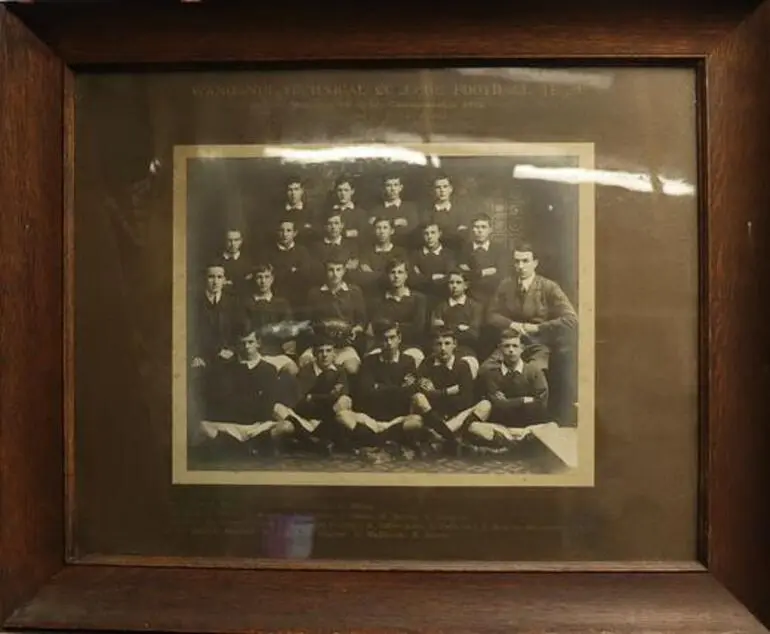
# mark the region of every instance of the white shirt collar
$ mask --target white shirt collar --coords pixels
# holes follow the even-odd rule
[[[397,363],[399,362],[401,353],[398,349],[392,359],[387,358],[385,354],[385,352],[381,352],[379,356],[382,362],[391,363]]]
[[[439,244],[437,248],[436,249],[432,251],[426,246],[424,246],[422,250],[425,255],[431,254],[438,255],[442,252],[443,248],[443,244]]]
[[[386,208],[395,207],[400,207],[402,203],[401,199],[400,198],[392,201],[387,201],[383,204]]]
[[[480,250],[488,251],[490,247],[491,242],[492,241],[488,240],[483,243],[473,243],[473,251]]]
[[[349,203],[344,203],[346,204],[338,203],[337,203],[333,205],[333,209],[338,210],[353,210],[355,207],[355,203],[351,202]]]
[[[341,246],[342,242],[342,236],[339,237],[335,239],[331,239],[326,237],[322,240],[325,244],[330,245]]]
[[[349,291],[349,287],[347,283],[343,281],[338,290],[339,291],[345,291],[345,292]],[[321,286],[320,290],[324,292],[331,292],[331,290],[328,284],[323,284],[325,285]]]
[[[285,207],[286,211],[291,211],[295,210],[300,211],[304,209],[304,202],[300,201],[300,202],[296,204],[286,203]]]
[[[468,295],[465,295],[459,299],[455,299],[451,297],[449,298],[448,299],[448,303],[450,307],[456,306],[459,305],[463,306],[466,304],[467,296]]]
[[[279,250],[282,251],[288,251],[292,250],[295,246],[296,243],[292,243],[290,246],[286,246],[280,243],[276,243]]]
[[[273,291],[270,291],[263,295],[259,295],[255,294],[252,296],[254,301],[264,301],[271,302],[274,296],[272,292]]]
[[[500,370],[502,375],[505,376],[511,372],[522,374],[523,373],[524,363],[522,359],[519,359],[516,365],[513,369],[508,368],[508,366],[504,363],[501,364],[501,368]]]
[[[322,372],[323,370],[318,365],[314,360],[313,365],[314,376],[319,376]],[[337,371],[337,369],[336,365],[332,364],[326,369],[329,371]]]
[[[261,354],[257,359],[253,360],[247,360],[243,359],[239,361],[242,365],[246,365],[250,370],[255,368],[262,360]]]
[[[532,284],[536,276],[534,275],[533,275],[527,279],[518,282],[520,286],[524,288],[525,291],[528,291]]]
[[[390,244],[384,247],[379,245],[375,245],[374,248],[374,252],[377,253],[389,253],[394,248],[394,244],[390,242]]]
[[[238,252],[233,254],[229,252],[224,252],[223,254],[223,258],[227,260],[237,260],[241,257],[241,252],[239,250]]]
[[[437,359],[434,360],[434,366],[444,366],[452,370],[455,364],[456,356],[454,355],[446,362],[442,362],[441,360]]]
[[[411,291],[409,287],[405,287],[402,295],[397,295],[390,290],[385,291],[385,299],[391,299],[398,302],[402,300],[403,298],[411,296]]]
[[[451,210],[452,206],[452,205],[451,201],[445,201],[447,202],[434,203],[434,209],[437,211],[447,211]]]
[[[212,293],[208,291],[205,291],[205,294],[208,301],[212,303],[217,303],[221,300],[222,294],[222,292],[216,293]]]

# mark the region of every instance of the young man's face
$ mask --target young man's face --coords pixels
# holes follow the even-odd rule
[[[345,266],[342,264],[333,263],[326,266],[326,274],[327,280],[330,286],[335,287],[339,286],[342,283],[345,272]]]
[[[336,194],[339,204],[346,205],[352,202],[354,191],[350,183],[342,182],[336,188]]]
[[[451,274],[447,282],[450,296],[455,299],[464,296],[467,290],[467,283],[461,275],[457,274]]]
[[[208,267],[206,273],[206,288],[209,293],[216,294],[222,290],[225,280],[225,272],[223,267],[215,266],[211,267]]]
[[[433,352],[436,357],[437,358],[442,361],[447,361],[453,356],[456,346],[456,342],[454,338],[449,336],[442,336],[435,339],[433,343]]]
[[[428,225],[423,231],[423,238],[424,244],[428,249],[433,250],[438,247],[440,241],[441,233],[437,225]]]
[[[406,267],[404,264],[400,264],[392,267],[388,273],[388,279],[392,289],[398,289],[404,287],[407,279],[407,274]]]
[[[240,353],[243,358],[247,360],[254,360],[259,356],[260,344],[258,337],[253,332],[245,337],[240,338]]]
[[[400,179],[394,178],[390,179],[387,179],[384,184],[384,191],[386,200],[391,201],[396,200],[400,197],[403,187],[403,186],[400,180]]]
[[[280,224],[278,231],[278,240],[281,245],[286,246],[293,244],[296,237],[296,230],[293,223],[289,222],[285,222]]]
[[[480,244],[485,243],[489,238],[491,234],[491,228],[489,223],[484,220],[478,220],[473,223],[472,229],[474,241]]]
[[[502,353],[504,362],[508,365],[515,365],[520,360],[522,352],[522,346],[520,338],[516,337],[510,337],[512,338],[507,338],[501,341],[500,345],[500,349]]]
[[[393,228],[390,222],[386,221],[380,221],[375,224],[375,237],[378,244],[385,245],[390,243],[394,232]]]
[[[437,203],[446,202],[450,199],[453,189],[449,180],[445,178],[440,179],[436,179],[434,183],[434,196]]]
[[[238,253],[241,248],[243,240],[240,231],[228,231],[226,234],[226,249],[228,253],[233,254]]]
[[[334,240],[338,238],[342,235],[344,227],[343,221],[339,215],[328,217],[325,227],[326,232],[326,236],[330,239]]]
[[[273,274],[268,271],[258,271],[255,275],[254,279],[257,292],[261,295],[267,294],[271,290],[274,280]]]
[[[385,331],[382,336],[381,346],[383,350],[392,353],[398,350],[401,344],[402,339],[398,329],[393,327],[392,329]]]
[[[334,364],[335,352],[333,346],[329,344],[323,344],[315,347],[314,355],[317,365],[323,369],[329,367]]]
[[[303,193],[303,188],[300,183],[294,182],[296,183],[290,183],[287,187],[287,199],[290,204],[294,205],[298,204],[302,201]]]
[[[537,267],[538,261],[534,258],[534,254],[530,251],[521,252],[516,250],[514,253],[514,269],[518,278],[524,280],[529,278],[534,274]]]

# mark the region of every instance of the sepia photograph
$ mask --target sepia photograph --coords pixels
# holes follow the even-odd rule
[[[594,195],[592,179],[582,177],[594,167],[593,143],[539,143],[316,145],[176,145],[174,155],[173,347],[173,480],[179,484],[427,486],[593,486],[594,453]]]

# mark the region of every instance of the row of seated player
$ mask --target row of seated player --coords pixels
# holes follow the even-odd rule
[[[365,356],[359,375],[353,380],[335,362],[334,343],[323,336],[313,341],[313,362],[302,368],[296,377],[281,373],[263,358],[259,333],[248,328],[240,334],[236,356],[219,363],[200,378],[201,411],[196,441],[205,443],[221,439],[246,443],[255,448],[278,449],[295,446],[318,449],[325,453],[335,450],[348,451],[364,446],[382,446],[385,442],[409,447],[421,456],[430,451],[450,451],[475,446],[509,447],[522,439],[526,427],[545,421],[550,388],[544,373],[536,364],[523,362],[521,336],[514,330],[505,330],[499,338],[500,365],[475,381],[469,365],[457,355],[458,343],[453,330],[439,329],[434,333],[430,355],[419,365],[404,351],[402,335],[397,323],[378,321],[375,333],[380,351]]]
[[[472,221],[472,239],[448,246],[444,240],[444,231],[438,223],[432,223],[419,227],[420,245],[408,247],[395,242],[397,228],[390,218],[373,218],[374,239],[365,245],[345,236],[345,225],[339,213],[327,217],[324,233],[316,242],[306,245],[297,243],[298,232],[295,221],[286,218],[279,222],[275,239],[250,251],[244,249],[242,234],[238,231],[228,231],[225,251],[214,255],[211,261],[224,267],[227,285],[238,294],[248,291],[248,283],[257,265],[267,263],[273,267],[277,291],[293,302],[304,302],[311,287],[325,283],[324,263],[331,261],[344,263],[346,280],[359,286],[367,297],[381,290],[387,263],[395,258],[406,262],[413,286],[429,295],[444,296],[445,280],[449,272],[458,268],[468,273],[474,296],[481,301],[486,300],[502,279],[510,274],[510,256],[505,247],[491,240],[491,219],[485,215],[476,216]]]
[[[445,326],[456,331],[461,347],[474,357],[481,353],[482,333],[485,322],[484,306],[468,295],[468,274],[460,270],[450,272],[446,281],[448,298],[433,302],[421,292],[412,290],[408,284],[407,263],[394,259],[387,268],[387,286],[366,304],[359,287],[344,283],[344,266],[340,263],[328,262],[328,284],[312,290],[307,301],[297,310],[285,299],[273,293],[274,274],[269,264],[257,267],[254,273],[251,293],[238,297],[226,293],[223,289],[223,271],[213,266],[208,271],[206,291],[194,306],[192,336],[192,355],[198,367],[225,348],[229,350],[236,330],[247,320],[261,334],[265,351],[282,369],[297,370],[288,357],[297,357],[299,347],[307,344],[315,324],[336,323],[340,325],[340,336],[347,339],[346,370],[355,373],[360,354],[371,350],[371,322],[376,319],[388,319],[401,325],[405,345],[411,348],[424,348],[430,328]],[[310,362],[310,351],[300,357],[305,362]]]

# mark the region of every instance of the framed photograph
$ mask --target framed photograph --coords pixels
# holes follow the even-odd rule
[[[757,212],[770,198],[763,174],[770,144],[766,110],[770,97],[761,79],[770,28],[769,7],[732,6],[616,9],[593,20],[532,9],[492,24],[450,12],[437,23],[416,7],[404,41],[386,19],[357,22],[355,38],[333,38],[340,25],[317,6],[282,31],[286,9],[260,12],[238,7],[168,6],[137,13],[98,7],[16,6],[0,9],[0,97],[9,108],[0,140],[12,165],[0,179],[0,194],[9,204],[2,317],[10,380],[2,382],[0,500],[11,529],[0,533],[0,623],[15,629],[206,631],[347,630],[538,631],[763,631],[768,575],[752,564],[768,555],[762,486],[764,329],[759,324],[765,220]],[[211,601],[243,610],[201,609]],[[666,16],[664,30],[648,20]]]

